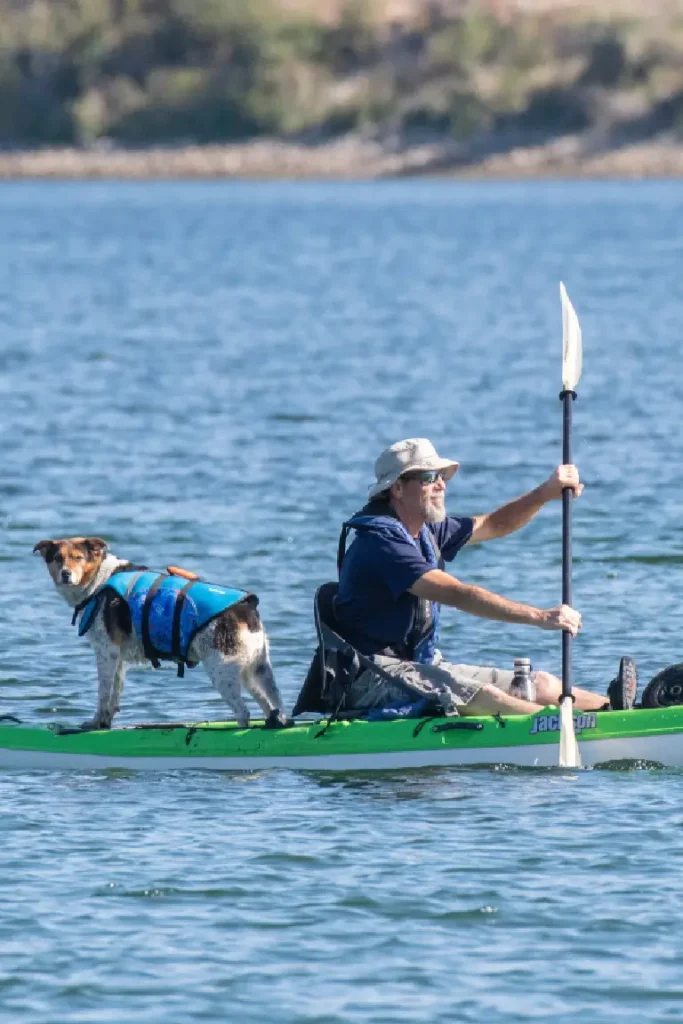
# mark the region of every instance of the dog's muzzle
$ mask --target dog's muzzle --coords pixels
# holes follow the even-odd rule
[[[62,569],[60,573],[60,582],[66,584],[70,584],[72,581],[72,574],[70,570],[66,569]]]

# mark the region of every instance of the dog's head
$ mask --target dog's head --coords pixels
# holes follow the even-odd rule
[[[33,551],[41,555],[55,584],[60,587],[83,587],[92,581],[100,568],[108,550],[106,541],[97,537],[74,537],[69,538],[42,540],[35,545]]]

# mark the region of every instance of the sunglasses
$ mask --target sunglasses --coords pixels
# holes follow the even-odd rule
[[[400,478],[401,480],[408,481],[417,480],[423,485],[428,485],[444,479],[443,472],[435,470],[425,470],[421,471],[415,471],[404,474]]]

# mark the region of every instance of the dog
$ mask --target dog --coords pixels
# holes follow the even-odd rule
[[[93,718],[82,725],[83,729],[109,729],[119,707],[127,669],[134,665],[159,666],[155,656],[170,657],[150,648],[148,621],[147,634],[131,613],[130,599],[119,592],[128,580],[132,587],[140,576],[153,577],[145,566],[134,565],[109,553],[107,542],[98,536],[40,540],[32,550],[42,557],[59,595],[74,609],[73,623],[79,622],[79,633],[84,633],[95,651],[98,685],[97,709]],[[232,591],[236,602],[212,616],[209,622],[189,634],[187,650],[179,661],[181,675],[186,662],[190,666],[201,662],[214,686],[232,710],[240,727],[249,726],[250,714],[241,689],[245,688],[264,712],[267,727],[279,727],[287,722],[280,693],[274,679],[269,653],[269,643],[257,609],[257,597],[240,591]],[[226,590],[206,584],[216,595]],[[191,584],[182,578],[177,586],[188,588]],[[156,574],[168,581],[168,574]]]

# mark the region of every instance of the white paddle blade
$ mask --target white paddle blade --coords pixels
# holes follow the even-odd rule
[[[574,391],[581,375],[582,367],[582,336],[579,321],[573,306],[567,294],[564,284],[560,281],[560,291],[562,307],[563,331],[563,365],[562,370],[563,390]]]
[[[573,703],[570,696],[561,701],[560,714],[560,740],[559,763],[560,767],[576,768],[581,766],[580,754],[574,730]]]

